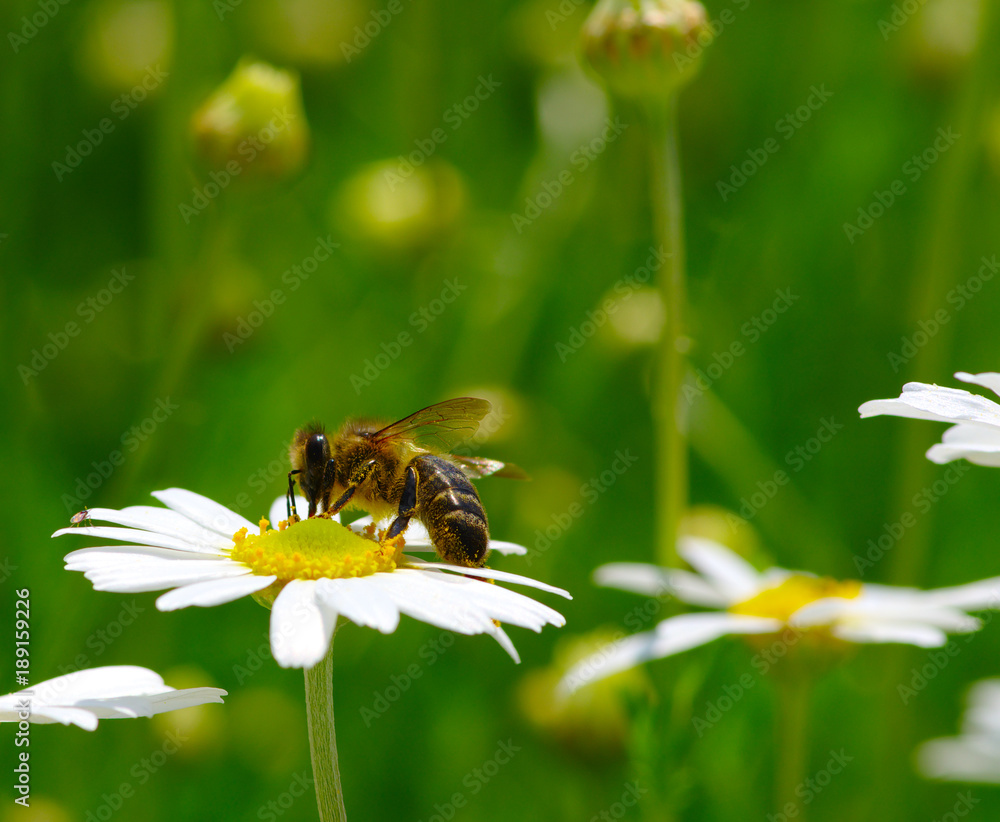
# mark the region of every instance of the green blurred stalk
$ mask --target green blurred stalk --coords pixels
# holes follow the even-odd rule
[[[811,683],[807,672],[800,669],[795,673],[776,676],[778,702],[776,716],[777,744],[778,748],[776,760],[775,785],[776,816],[782,819],[782,814],[795,817],[798,822],[804,822],[805,816],[804,806],[797,802],[796,790],[804,781],[808,758],[807,734],[811,689]],[[795,812],[785,810],[790,803]]]
[[[686,507],[688,495],[688,456],[684,422],[681,417],[681,392],[685,375],[685,340],[683,323],[685,303],[685,266],[682,198],[678,149],[676,94],[662,105],[642,106],[650,148],[650,190],[655,238],[667,258],[658,280],[665,316],[658,347],[652,408],[657,442],[657,479],[658,555],[661,563],[669,567],[677,564],[676,544],[680,521]]]
[[[305,670],[305,687],[309,743],[320,822],[346,822],[346,812],[344,807],[335,732],[333,702],[333,636],[331,636],[330,647],[324,659],[313,668]]]

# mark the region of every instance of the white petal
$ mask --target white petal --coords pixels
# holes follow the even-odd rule
[[[976,374],[972,374],[968,372],[956,372],[954,376],[958,379],[966,383],[975,384],[986,388],[992,391],[996,394],[1000,395],[1000,373],[994,372],[983,372]]]
[[[904,385],[900,398],[868,401],[859,407],[861,418],[884,414],[945,422],[967,421],[991,425],[1000,425],[1000,407],[992,401],[964,390],[914,382]]]
[[[571,595],[565,590],[546,584],[528,577],[487,568],[473,568],[442,563],[414,560],[415,567],[422,569],[435,569],[453,572],[459,574],[523,585],[559,595],[572,600]]]
[[[947,635],[941,630],[933,626],[909,622],[868,621],[837,624],[831,629],[834,635],[846,641],[861,643],[897,643],[910,644],[922,647],[939,647],[945,645],[948,640]]]
[[[963,458],[974,464],[990,467],[1000,466],[1000,430],[996,431],[977,424],[959,424],[946,431],[943,438],[944,442],[930,447],[926,453],[927,458],[939,465]]]
[[[163,561],[151,559],[147,562],[111,568],[96,568],[85,572],[86,578],[92,582],[95,590],[112,591],[122,593],[134,593],[147,592],[214,579],[247,575],[251,573],[250,569],[229,561]]]
[[[428,571],[429,580],[435,584],[457,586],[459,595],[475,602],[478,608],[482,608],[490,619],[530,629],[538,633],[545,625],[550,624],[560,627],[566,623],[562,615],[545,605],[529,597],[501,586],[459,576]]]
[[[166,508],[150,506],[131,506],[121,510],[101,508],[89,509],[89,516],[92,521],[106,522],[131,528],[139,529],[178,538],[190,544],[219,548],[229,547],[232,541],[229,536],[224,537],[199,525],[178,512]]]
[[[942,780],[971,782],[1000,783],[1000,749],[994,744],[985,744],[975,737],[964,737],[958,737],[937,739],[926,742],[917,749],[917,768],[925,777]]]
[[[133,545],[108,545],[80,549],[71,552],[64,557],[67,570],[86,571],[93,567],[104,567],[131,561],[127,557],[152,557],[170,561],[220,561],[220,555],[179,552],[173,549]]]
[[[154,497],[172,509],[179,512],[200,525],[224,536],[230,537],[245,526],[249,533],[259,534],[258,526],[220,504],[208,498],[184,489],[172,488],[152,493]]]
[[[511,555],[522,556],[527,555],[528,552],[526,547],[515,543],[504,541],[490,539],[488,543],[488,547],[490,551],[495,551],[503,555]]]
[[[209,580],[191,584],[175,589],[159,597],[156,601],[157,609],[164,612],[191,606],[210,607],[230,602],[264,589],[277,580],[277,576],[259,576],[250,574],[245,576]]]
[[[92,731],[98,727],[98,718],[94,712],[82,708],[53,706],[43,706],[32,710],[30,721],[37,724],[48,724],[57,723],[65,725],[75,725],[85,730]],[[7,720],[0,716],[0,721],[16,721],[14,718]]]
[[[273,604],[270,623],[270,636],[272,652],[275,660],[283,667],[311,668],[323,659],[328,651],[338,615],[316,603],[316,581],[295,579],[289,582],[278,595]]]
[[[926,602],[938,605],[944,605],[973,610],[1000,609],[1000,577],[994,577],[963,585],[925,591],[923,597]]]
[[[269,511],[268,518],[271,528],[277,529],[279,523],[287,519],[287,497],[283,495],[274,500]],[[300,517],[305,517],[308,511],[308,502],[303,496],[296,494],[294,498],[297,511]],[[334,519],[339,522],[339,515],[332,519]]]
[[[660,597],[668,593],[687,603],[707,607],[724,608],[730,602],[724,597],[714,588],[697,575],[681,569],[668,569],[641,563],[613,563],[597,568],[594,574],[595,583],[607,587],[613,587],[653,597]]]
[[[564,693],[571,693],[584,685],[633,667],[645,661],[669,656],[712,641],[726,634],[760,634],[780,631],[784,624],[779,620],[722,613],[682,614],[659,623],[654,630],[627,637],[604,648],[573,666],[558,687]]]
[[[496,628],[491,634],[501,646],[511,657],[516,664],[520,664],[521,660],[517,651],[509,637],[502,628]]]
[[[681,557],[700,573],[706,580],[725,600],[727,604],[735,603],[750,598],[761,590],[760,575],[750,563],[721,544],[708,539],[696,537],[682,537],[678,542],[678,551]]]
[[[415,570],[403,569],[390,573],[376,574],[369,577],[371,583],[379,587],[390,596],[401,613],[444,629],[467,635],[490,632],[494,626],[489,616],[479,606],[475,598],[459,594],[450,586],[435,583],[427,573]]]
[[[221,552],[213,545],[192,543],[178,537],[136,529],[108,526],[91,526],[87,527],[73,527],[57,530],[52,537],[70,534],[95,537],[158,547],[167,548],[186,553],[208,553],[217,555]],[[233,546],[230,539],[226,547]]]
[[[391,597],[380,588],[368,583],[368,577],[347,579],[321,579],[316,582],[316,595],[333,610],[358,625],[374,628],[385,634],[393,632],[398,625],[400,614]]]

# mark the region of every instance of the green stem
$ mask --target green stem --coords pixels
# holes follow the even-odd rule
[[[791,671],[777,678],[777,686],[779,702],[777,708],[777,757],[775,791],[776,811],[790,816],[795,815],[785,811],[786,804],[791,803],[796,807],[798,822],[804,822],[804,807],[799,804],[796,790],[804,781],[808,758],[807,733],[810,698],[810,682],[805,671],[799,671],[797,675]]]
[[[305,671],[305,686],[308,732],[320,822],[346,822],[346,812],[344,807],[334,724],[333,697],[333,637],[325,658],[314,667]]]
[[[686,425],[682,415],[681,393],[685,374],[685,356],[686,340],[684,328],[685,294],[685,266],[683,214],[676,119],[676,98],[672,97],[663,107],[651,106],[645,109],[650,140],[651,180],[650,186],[655,237],[665,258],[658,282],[665,313],[665,320],[659,344],[653,402],[653,411],[657,437],[657,503],[659,560],[667,566],[676,565],[676,542],[680,520],[686,507],[688,494]]]

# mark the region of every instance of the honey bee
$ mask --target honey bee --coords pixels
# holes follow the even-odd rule
[[[487,515],[471,479],[493,475],[526,480],[523,470],[509,463],[448,453],[473,436],[492,407],[486,400],[466,397],[448,400],[423,409],[390,425],[363,419],[350,419],[331,437],[316,423],[297,430],[291,444],[288,501],[289,518],[296,516],[294,501],[295,477],[309,505],[308,516],[332,516],[345,507],[360,507],[377,521],[395,515],[386,535],[388,540],[403,532],[413,517],[424,524],[439,555],[447,562],[468,567],[481,567],[487,559],[489,535]]]

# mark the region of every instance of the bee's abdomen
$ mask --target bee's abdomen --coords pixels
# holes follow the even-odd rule
[[[417,495],[417,515],[427,528],[436,549],[447,562],[473,567],[482,566],[486,560],[489,537],[487,517],[475,487],[461,469],[444,459],[434,456],[420,456],[411,463],[418,474]]]

